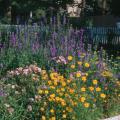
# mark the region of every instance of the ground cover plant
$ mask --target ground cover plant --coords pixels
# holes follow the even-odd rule
[[[18,26],[13,30],[7,28],[7,33],[1,33],[0,62],[0,116],[1,120],[65,120],[95,120],[104,118],[115,115],[120,113],[120,64],[120,60],[119,55],[115,61],[112,60],[112,55],[110,59],[102,48],[98,51],[96,47],[92,48],[90,44],[86,45],[83,37],[84,29],[76,30],[69,26],[64,23],[64,25],[54,23],[49,25],[33,26]]]

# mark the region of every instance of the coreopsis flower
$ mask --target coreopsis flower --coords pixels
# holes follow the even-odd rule
[[[50,92],[47,90],[45,90],[45,94],[48,94]]]
[[[53,114],[55,111],[52,109],[49,111]]]
[[[89,89],[90,91],[94,91],[94,87],[90,86]]]
[[[73,57],[72,56],[68,56],[68,60],[71,61],[73,60]]]
[[[113,75],[110,71],[106,70],[107,71],[104,71],[100,74],[104,77],[112,77]]]
[[[56,72],[52,72],[54,73],[50,73],[50,76],[51,80],[58,80],[58,73]]]
[[[102,93],[101,92],[100,97],[104,99],[105,97],[106,99],[106,94]]]
[[[65,114],[63,114],[62,117],[65,118],[68,116]]]
[[[66,82],[63,82],[61,83],[64,88],[66,86]]]
[[[77,73],[76,71],[76,76],[77,78],[81,77],[81,73],[78,71]]]
[[[39,89],[41,90],[38,90],[38,94],[43,94],[43,90]]]
[[[82,81],[85,82],[86,82],[87,79],[86,76],[82,76]]]
[[[85,92],[86,90],[85,86],[84,88],[83,86],[81,89],[82,92]]]
[[[101,88],[100,87],[96,87],[96,91],[99,92],[101,91]]]
[[[44,111],[46,110],[42,107],[41,106],[40,111],[44,112],[42,111]]]
[[[85,109],[86,107],[87,109],[90,105],[90,103],[86,102],[84,104]]]
[[[56,117],[51,117],[50,120],[56,120]]]
[[[87,69],[88,67],[89,69],[90,65],[89,63],[85,63],[84,65]]]
[[[46,120],[46,117],[44,116],[42,116],[41,120]]]
[[[73,68],[74,70],[75,66],[73,63],[70,67],[71,67],[72,70]]]
[[[55,98],[55,94],[51,94],[50,97],[51,98]]]
[[[98,83],[98,81],[96,80],[94,80],[92,81],[94,85],[97,85]]]
[[[80,100],[80,102],[85,102],[86,98],[85,97],[81,97]]]
[[[79,61],[76,63],[81,66],[83,64],[81,63],[83,62]]]

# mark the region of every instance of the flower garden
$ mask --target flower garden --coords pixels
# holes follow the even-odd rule
[[[108,56],[106,52],[102,48],[98,50],[96,46],[92,46],[89,44],[85,43],[85,40],[83,36],[84,32],[84,29],[76,30],[71,27],[66,25],[50,24],[49,26],[41,24],[41,26],[17,26],[11,30],[8,26],[4,29],[8,32],[3,32],[0,36],[1,41],[0,52],[0,120],[97,120],[106,118],[120,114],[120,59],[119,55],[116,59],[113,59],[113,56]]]

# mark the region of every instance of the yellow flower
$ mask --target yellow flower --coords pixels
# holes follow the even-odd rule
[[[54,117],[50,118],[50,120],[57,120],[55,119],[57,118]]]
[[[50,97],[51,98],[55,98],[55,94],[51,94]]]
[[[83,86],[81,89],[82,92],[85,92],[86,90],[85,86],[84,88]]]
[[[52,109],[49,111],[52,113],[54,113],[54,110]]]
[[[39,89],[41,90],[38,90],[38,94],[43,94],[43,90]]]
[[[94,85],[97,85],[98,83],[98,81],[96,80],[94,80],[92,81]]]
[[[66,114],[62,114],[64,115],[61,117],[66,118],[67,117]]]
[[[43,75],[42,78],[42,80],[47,80],[48,79],[48,75]]]
[[[42,111],[46,110],[42,107],[42,108],[39,109]]]
[[[44,75],[47,73],[46,70],[41,70],[41,74]]]
[[[49,79],[48,84],[49,85],[53,84],[52,83]]]
[[[73,94],[74,93],[74,89],[69,89],[70,94]]]
[[[106,99],[106,96],[103,92],[102,94],[101,92],[100,97],[104,99],[105,97]]]
[[[59,93],[60,91],[60,89],[57,89],[56,92]]]
[[[73,65],[69,66],[73,69],[75,68],[75,65]]]
[[[61,98],[57,97],[55,98],[56,102],[60,101],[60,99]]]
[[[71,112],[74,110],[70,107],[66,107],[66,111]]]
[[[72,56],[68,56],[68,60],[71,61],[72,61],[73,57]]]
[[[51,75],[50,76],[51,80],[58,80],[58,73],[54,72],[49,74]]]
[[[77,72],[76,75],[77,78],[81,77],[81,73],[79,72]]]
[[[65,87],[66,85],[66,83],[64,82],[62,82],[62,86]]]
[[[84,105],[85,108],[87,108],[91,105],[87,102],[85,102]]]
[[[45,94],[48,94],[50,92],[47,90],[45,90]]]
[[[87,79],[84,75],[82,78],[82,81],[86,82]]]
[[[64,88],[60,88],[62,89],[60,90],[64,92],[66,90]]]
[[[85,63],[85,67],[88,68],[90,67],[90,64],[89,63]]]
[[[68,97],[70,95],[66,93],[65,96],[66,97]]]
[[[90,91],[94,91],[94,87],[90,86],[92,87],[89,87]]]
[[[50,86],[51,89],[55,89],[55,87],[54,86]]]
[[[100,92],[101,90],[100,86],[99,88],[98,86],[96,89],[97,92]]]
[[[59,93],[60,96],[63,96],[63,93]]]
[[[107,71],[104,71],[100,74],[104,77],[112,77],[113,75],[111,72],[106,70]]]
[[[46,117],[44,116],[42,116],[42,120],[46,120]]]
[[[80,100],[81,102],[85,102],[86,98],[85,97],[81,97]]]
[[[78,65],[82,65],[82,62],[80,61],[77,62]]]
[[[85,73],[86,76],[88,76],[88,73]]]
[[[67,83],[70,83],[71,81],[72,80],[67,80]]]
[[[61,104],[62,106],[66,106],[66,102],[64,101],[62,101]]]
[[[54,85],[57,86],[59,84],[55,81],[54,80]]]

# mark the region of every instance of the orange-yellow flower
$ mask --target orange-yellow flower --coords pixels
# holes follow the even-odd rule
[[[50,76],[51,80],[58,80],[58,73],[54,72],[49,74],[51,75]]]
[[[42,116],[42,120],[46,120],[46,117],[44,116]]]
[[[80,61],[77,62],[78,65],[82,65],[82,62]]]
[[[55,94],[51,94],[50,97],[51,98],[55,98]]]
[[[60,99],[61,98],[57,97],[55,98],[56,102],[60,101]]]
[[[99,92],[101,91],[101,88],[100,87],[96,87],[96,91]]]
[[[81,77],[81,73],[79,72],[77,72],[76,75],[77,78]]]
[[[66,102],[64,101],[62,101],[61,104],[62,106],[66,106]]]
[[[87,108],[91,105],[87,102],[85,102],[84,105],[85,108]]]
[[[52,83],[49,79],[48,84],[49,85],[53,84]]]
[[[44,111],[45,110],[42,106],[42,108],[40,108],[40,111]]]
[[[66,114],[62,114],[64,115],[61,117],[66,118],[67,117]]]
[[[94,87],[90,86],[92,87],[89,87],[90,92],[91,91],[94,91]]]
[[[83,83],[84,81],[85,83],[87,79],[84,75],[82,78]]]
[[[52,109],[49,111],[52,113],[54,113],[54,110]]]
[[[92,81],[94,85],[97,85],[98,83],[98,81],[96,80],[94,80]]]
[[[72,64],[70,67],[73,69],[75,68],[75,65]]]
[[[56,118],[55,117],[51,117],[50,120],[56,120]]]
[[[85,67],[88,68],[90,67],[90,64],[89,63],[85,63]]]
[[[64,82],[62,82],[62,86],[65,87],[66,85],[66,83]]]
[[[74,93],[74,89],[69,89],[69,91],[72,95]]]
[[[84,88],[83,86],[81,89],[82,92],[85,92],[86,90],[85,86]]]
[[[72,61],[73,57],[72,56],[68,56],[68,60],[71,61]]]
[[[102,94],[101,92],[100,97],[104,99],[105,97],[106,99],[106,96],[103,92]]]
[[[80,102],[85,102],[86,98],[85,97],[81,97],[80,100]]]
[[[43,94],[43,90],[39,89],[41,90],[38,90],[38,94]]]
[[[55,89],[55,87],[54,86],[50,86],[51,89]]]
[[[45,90],[45,94],[48,94],[50,92],[47,90]]]

